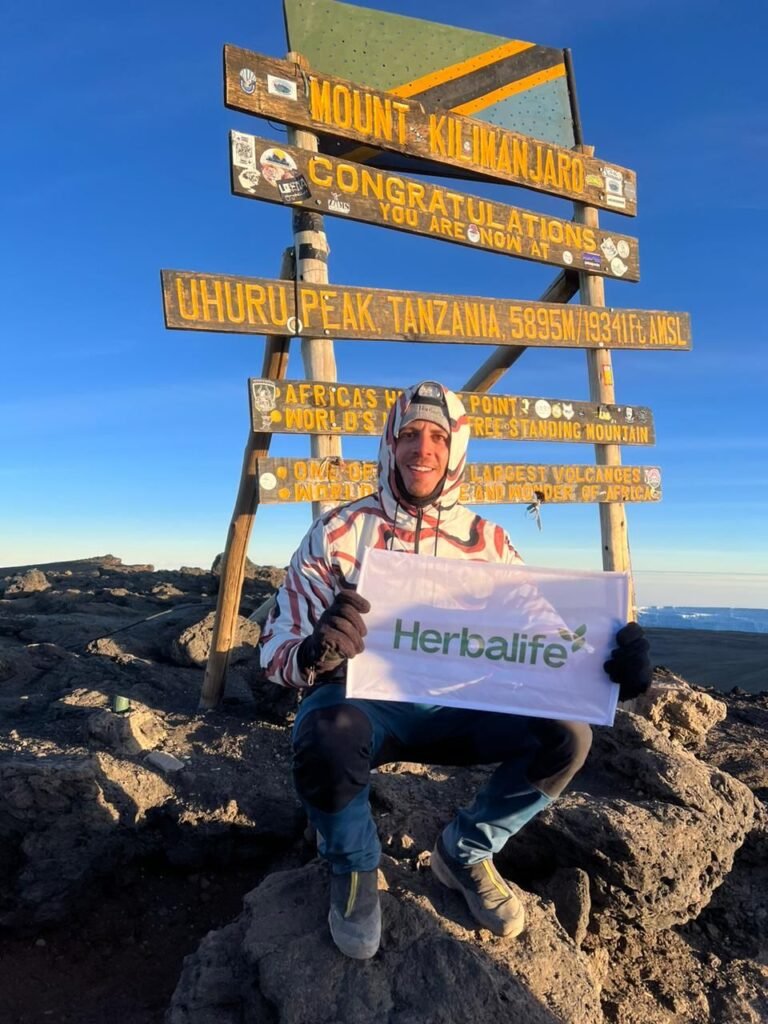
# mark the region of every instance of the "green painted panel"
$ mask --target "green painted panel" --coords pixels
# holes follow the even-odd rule
[[[332,0],[283,0],[289,49],[302,54],[314,70],[387,91],[511,42],[503,37],[356,6]],[[471,112],[471,116],[563,146],[572,147],[574,140],[567,84],[564,76],[531,87],[480,110]],[[530,56],[544,68],[562,60],[562,50],[537,45]],[[441,102],[438,91],[424,97],[425,103],[457,109],[461,102]],[[383,167],[381,155],[371,161]],[[338,155],[339,145],[328,147]]]

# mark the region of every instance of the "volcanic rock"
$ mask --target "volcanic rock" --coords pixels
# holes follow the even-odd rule
[[[88,719],[88,730],[90,735],[111,749],[115,754],[134,755],[146,750],[152,750],[164,741],[168,733],[159,717],[149,709],[134,705],[127,713],[118,713],[108,710],[98,711]]]
[[[382,893],[383,933],[381,954],[364,965],[341,955],[332,944],[327,928],[328,880],[326,869],[317,863],[295,871],[273,874],[246,898],[244,912],[234,926],[208,936],[198,953],[188,958],[166,1019],[167,1024],[202,1024],[214,1021],[279,1020],[285,1024],[334,1024],[344,1021],[366,1024],[395,1021],[405,1024],[449,1024],[517,1020],[532,1024],[598,1024],[603,1021],[597,982],[588,958],[575,947],[550,909],[534,896],[522,893],[530,926],[518,941],[508,942],[478,931],[459,898],[432,878],[385,861],[386,888]]]
[[[649,719],[661,732],[691,749],[697,748],[704,742],[709,731],[727,717],[727,704],[707,693],[695,690],[683,680],[669,672],[669,679],[662,682],[656,682],[646,695],[639,697],[633,704],[633,710]]]
[[[215,613],[211,612],[203,619],[189,626],[171,643],[170,654],[173,661],[179,665],[204,668],[207,662],[211,643]],[[237,616],[237,644],[233,649],[229,659],[232,664],[251,659],[258,665],[257,646],[261,630],[259,626],[243,616]]]
[[[5,589],[4,596],[8,597],[13,595],[39,593],[48,590],[51,586],[45,574],[37,568],[32,568],[22,574],[13,577]]]
[[[712,692],[656,671],[657,697],[619,711],[614,727],[597,729],[591,757],[568,791],[510,842],[496,861],[502,873],[518,886],[529,916],[528,932],[509,943],[476,928],[459,896],[438,886],[427,869],[436,833],[494,770],[394,763],[371,774],[371,802],[384,849],[384,944],[370,964],[351,963],[337,953],[327,933],[327,881],[292,786],[290,728],[299,694],[268,682],[257,665],[258,627],[246,620],[274,592],[284,570],[259,566],[244,583],[240,623],[245,641],[233,654],[222,702],[213,712],[198,713],[216,579],[209,571],[156,572],[109,557],[36,567],[47,577],[48,589],[0,596],[0,909],[2,974],[20,981],[20,1002],[8,1019],[46,1019],[40,978],[61,986],[64,972],[78,977],[82,1020],[109,1020],[115,992],[127,1000],[140,970],[143,995],[154,985],[140,958],[156,955],[175,916],[191,951],[210,927],[216,928],[189,957],[168,1015],[173,1024],[256,1021],[415,1024],[495,1024],[506,1020],[622,1024],[757,1024],[768,1019],[768,820],[761,800],[768,799],[768,694]],[[114,920],[131,920],[145,888],[122,890],[136,877],[184,894],[172,901],[156,896],[153,926],[133,951],[110,941],[107,925],[100,933],[98,970],[80,974],[89,935],[78,932],[78,918],[110,897]],[[159,998],[120,1020],[130,1024],[158,1019],[179,976],[181,952]],[[232,885],[230,914],[198,931],[202,908],[218,904],[218,887]],[[145,757],[147,749],[174,757],[184,769],[167,775]],[[110,712],[116,695],[129,698],[129,714]],[[32,566],[0,571],[0,577],[23,576]],[[250,889],[242,915],[234,908]]]

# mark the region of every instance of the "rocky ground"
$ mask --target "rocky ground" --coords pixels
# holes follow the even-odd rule
[[[435,832],[487,771],[394,764],[373,776],[373,802],[385,850],[381,876],[385,925],[381,954],[362,966],[338,955],[326,934],[326,879],[308,841],[290,782],[289,731],[295,696],[260,680],[255,650],[259,627],[247,618],[280,582],[280,569],[249,567],[242,606],[241,634],[221,709],[201,716],[197,709],[218,580],[215,570],[154,571],[107,557],[74,563],[0,571],[0,1021],[7,1024],[65,1021],[80,1024],[251,1024],[455,1024],[515,1021],[543,1024],[751,1024],[768,1020],[768,768],[768,691],[724,693],[688,685],[666,668],[658,668],[652,697],[619,712],[614,729],[598,729],[593,753],[573,789],[508,845],[498,865],[520,887],[531,924],[522,938],[510,944],[474,927],[458,898],[433,882],[427,863]]]

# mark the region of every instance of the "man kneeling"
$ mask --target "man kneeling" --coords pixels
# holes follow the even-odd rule
[[[592,740],[588,724],[430,705],[346,698],[346,662],[363,651],[369,602],[355,591],[364,549],[379,548],[452,558],[512,564],[522,562],[502,528],[463,507],[458,500],[469,435],[466,413],[457,395],[435,382],[425,382],[407,390],[390,410],[380,444],[377,493],[340,507],[315,520],[294,556],[262,637],[262,663],[269,677],[282,684],[306,690],[294,726],[294,777],[297,790],[319,840],[319,853],[331,866],[330,930],[337,947],[349,957],[368,959],[379,949],[381,922],[377,877],[381,848],[369,805],[370,769],[395,760],[444,765],[499,764],[469,806],[461,809],[436,839],[430,866],[440,882],[461,893],[477,922],[497,935],[514,937],[525,928],[523,904],[493,865],[493,853],[561,793],[585,762]],[[617,633],[617,646],[605,668],[624,701],[647,689],[652,676],[647,643],[638,624],[630,623]]]

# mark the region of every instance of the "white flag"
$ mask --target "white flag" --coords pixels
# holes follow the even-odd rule
[[[430,557],[376,549],[365,550],[357,590],[370,601],[364,652],[348,662],[347,695],[351,697],[434,704],[612,725],[620,688],[611,682],[602,667],[615,644],[615,633],[627,622],[629,589],[627,573],[567,571]]]

